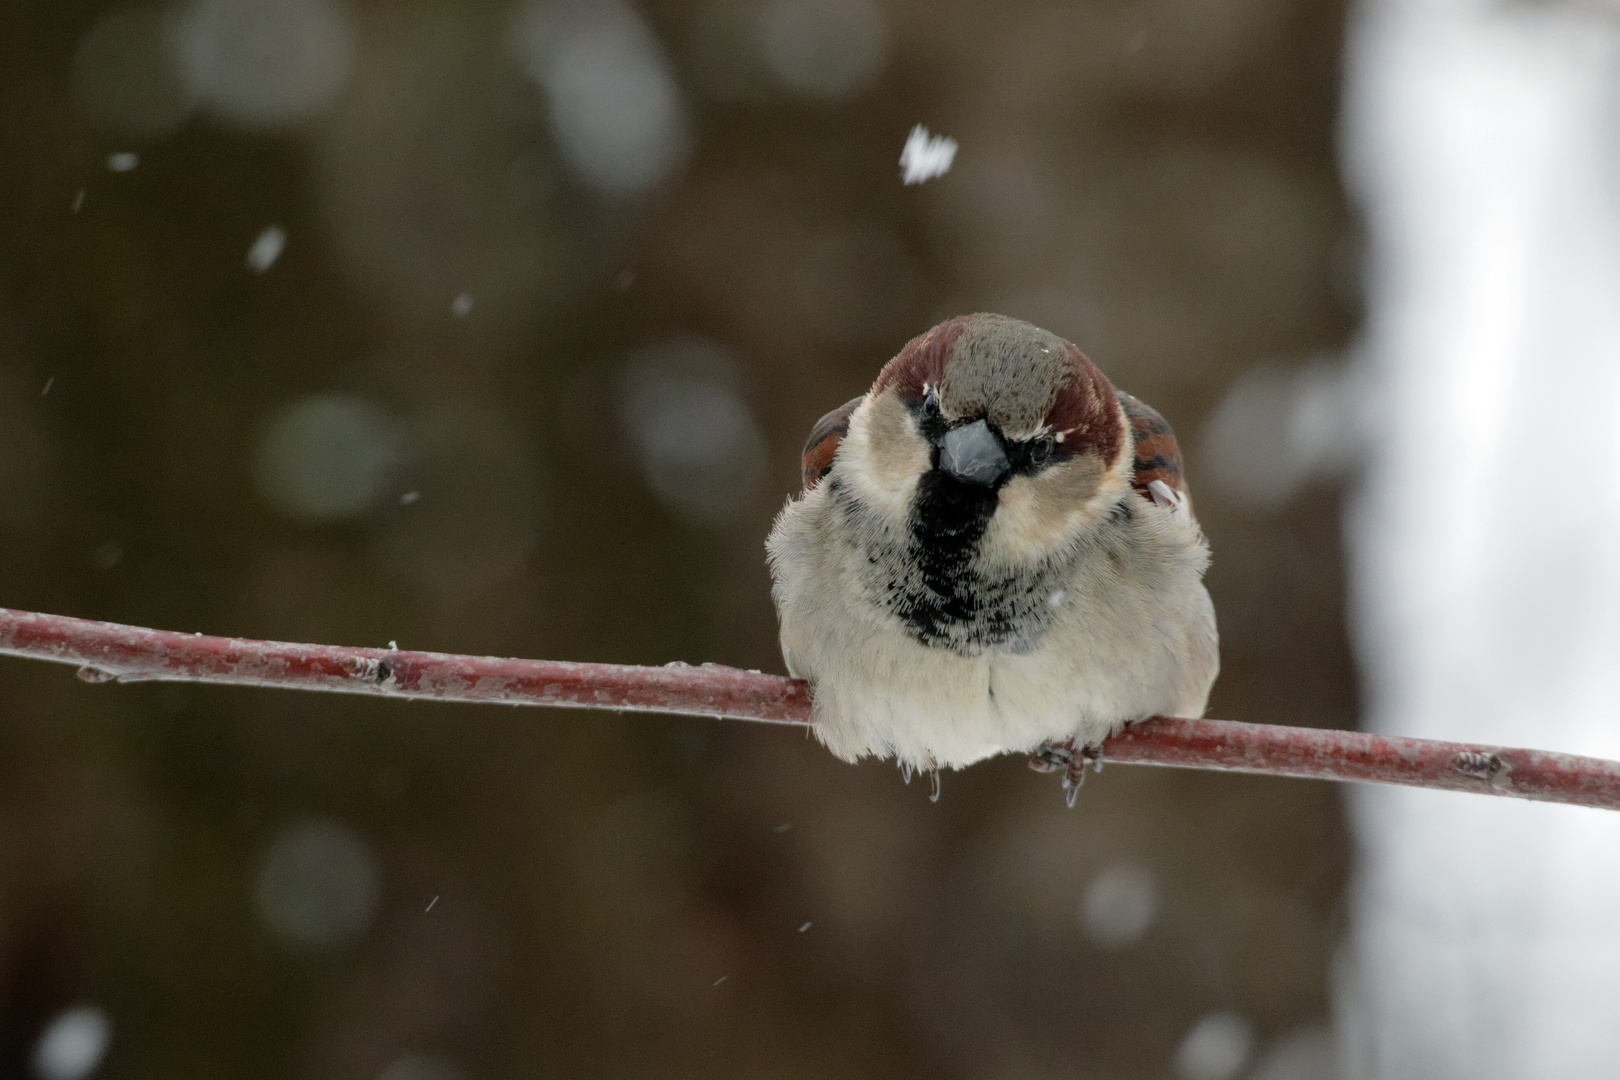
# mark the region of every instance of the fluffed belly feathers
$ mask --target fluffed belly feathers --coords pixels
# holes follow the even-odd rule
[[[827,484],[789,503],[778,518],[768,543],[783,650],[790,672],[812,683],[814,731],[833,753],[847,760],[892,756],[919,769],[959,767],[1005,752],[1030,752],[1049,740],[1096,744],[1127,722],[1155,715],[1201,716],[1219,666],[1214,611],[1201,579],[1208,551],[1188,511],[1147,505],[1079,542],[1058,575],[1041,582],[1040,613],[1028,636],[964,652],[920,642],[897,615],[872,599],[870,554],[840,530]]]

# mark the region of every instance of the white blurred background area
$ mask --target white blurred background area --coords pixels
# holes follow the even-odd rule
[[[1620,245],[1620,10],[1607,5],[1368,0],[1355,11],[1348,43],[1343,160],[1368,222],[1368,320],[1362,357],[1369,451],[1366,474],[1349,521],[1354,627],[1366,684],[1366,727],[1385,732],[1620,757]],[[1350,799],[1358,850],[1338,1003],[1350,1076],[1387,1080],[1595,1080],[1620,1070],[1620,814],[1401,790],[1365,789]]]

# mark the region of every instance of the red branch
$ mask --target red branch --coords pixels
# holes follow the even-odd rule
[[[269,642],[170,632],[50,615],[0,609],[0,654],[74,664],[85,682],[139,681],[203,682],[451,701],[647,711],[800,725],[810,722],[810,693],[805,682],[717,665],[646,667],[492,658],[422,652]],[[1456,790],[1620,810],[1620,762],[1549,752],[1336,731],[1209,720],[1157,718],[1133,725],[1103,744],[1106,761]]]

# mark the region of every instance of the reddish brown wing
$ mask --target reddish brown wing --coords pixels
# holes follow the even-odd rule
[[[822,417],[814,426],[805,444],[802,456],[802,474],[804,491],[809,491],[830,471],[839,446],[848,429],[849,417],[864,398],[858,397]]]
[[[1152,501],[1148,488],[1157,479],[1185,497],[1187,491],[1179,448],[1172,429],[1159,413],[1131,395],[1119,391],[1118,397],[1126,413],[1132,433],[1135,459],[1133,486],[1141,496]]]

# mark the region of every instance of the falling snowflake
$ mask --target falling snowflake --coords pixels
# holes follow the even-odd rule
[[[912,130],[906,142],[900,160],[904,185],[920,184],[928,180],[945,174],[951,168],[957,149],[956,140],[943,136],[931,136],[925,127],[917,125]]]

